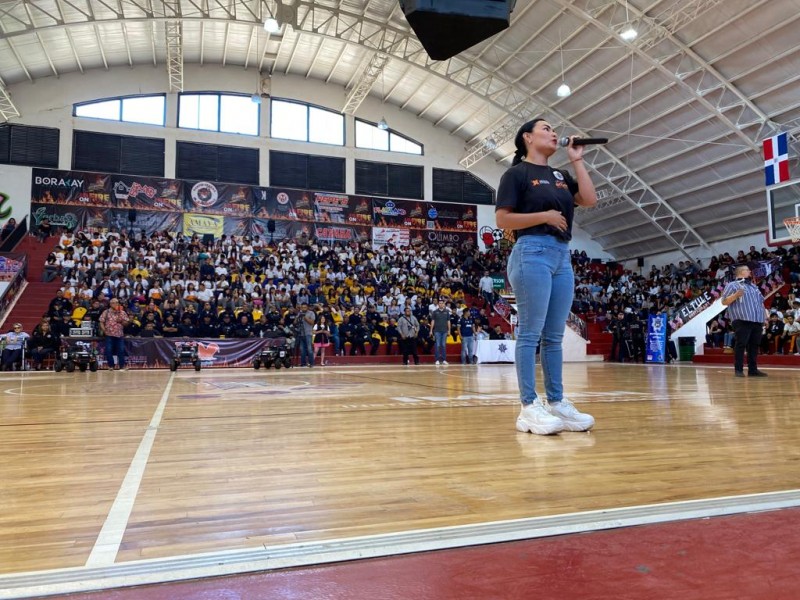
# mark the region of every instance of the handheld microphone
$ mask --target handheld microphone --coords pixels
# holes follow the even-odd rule
[[[605,144],[609,142],[608,138],[582,138],[576,137],[573,141],[573,146],[594,145],[601,144]],[[559,145],[563,147],[569,146],[570,142],[570,137],[562,137],[559,141]]]

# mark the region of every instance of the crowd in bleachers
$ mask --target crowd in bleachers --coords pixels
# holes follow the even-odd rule
[[[429,354],[433,345],[428,319],[439,298],[444,298],[452,315],[452,342],[458,341],[459,321],[464,315],[474,320],[476,338],[507,338],[510,329],[492,319],[491,293],[481,293],[486,275],[504,272],[508,249],[495,246],[484,252],[445,245],[439,247],[422,244],[403,249],[388,245],[375,250],[369,243],[325,243],[303,238],[272,243],[258,236],[222,236],[207,245],[201,237],[161,233],[131,236],[124,232],[68,231],[61,233],[54,251],[47,258],[44,279],[60,278],[63,284],[43,318],[57,337],[82,323],[97,323],[110,298],[117,298],[133,318],[125,328],[126,336],[163,337],[295,337],[301,305],[306,304],[327,323],[323,333],[332,353],[375,354],[383,346],[386,352],[397,352],[397,320],[407,305],[420,322],[419,348]],[[751,249],[734,257],[727,253],[712,258],[707,265],[685,261],[639,273],[592,259],[584,251],[572,253],[577,283],[573,311],[588,321],[603,323],[616,339],[611,360],[643,360],[647,315],[666,312],[674,329],[681,324],[676,316],[681,306],[706,293],[718,297],[735,264],[779,259],[783,264],[761,282],[765,291],[781,284],[781,273],[787,273],[792,287],[790,295],[775,294],[771,304],[784,327],[780,334],[786,343],[779,344],[765,334],[777,351],[787,346],[796,325],[789,325],[800,313],[800,255],[797,248]],[[723,314],[709,324],[709,344],[730,344],[730,327]]]
[[[86,322],[97,323],[110,298],[117,298],[133,318],[125,327],[125,335],[148,337],[294,337],[301,305],[306,304],[326,321],[332,353],[376,353],[382,343],[388,352],[396,352],[397,320],[407,305],[421,323],[419,344],[426,353],[434,343],[429,331],[429,313],[440,297],[445,299],[452,315],[452,341],[458,341],[459,321],[466,314],[475,321],[476,337],[499,337],[508,335],[500,325],[490,326],[489,305],[477,298],[479,279],[487,269],[500,268],[501,256],[447,245],[436,247],[422,244],[402,250],[388,245],[377,250],[367,243],[327,244],[302,238],[271,243],[260,237],[223,236],[206,245],[201,237],[158,233],[145,238],[114,232],[64,232],[46,262],[45,280],[60,278],[64,284],[51,303],[46,317],[55,333],[65,336],[71,328]]]
[[[790,291],[786,296],[777,291],[768,301],[779,325],[773,325],[776,329],[784,325],[779,335],[765,328],[762,349],[766,352],[788,351],[796,325],[789,325],[800,316],[800,250],[797,246],[758,250],[752,245],[748,251],[739,251],[735,257],[728,253],[712,257],[705,266],[700,262],[684,261],[659,268],[653,265],[648,273],[637,273],[617,266],[597,265],[583,253],[573,253],[576,276],[576,291],[573,310],[589,321],[602,322],[614,337],[611,358],[616,361],[644,361],[648,314],[663,313],[668,315],[671,330],[677,329],[684,323],[679,315],[682,307],[705,295],[713,299],[718,298],[737,264],[768,265],[769,270],[758,283],[765,296],[789,283]],[[708,323],[707,344],[721,346],[733,346],[733,331],[731,323],[723,314]]]

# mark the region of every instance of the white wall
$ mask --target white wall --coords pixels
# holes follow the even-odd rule
[[[102,98],[138,94],[163,93],[168,87],[166,69],[160,66],[95,70],[16,84],[9,89],[16,105],[23,108],[23,115],[11,122],[60,128],[61,132],[59,169],[71,169],[72,129],[137,136],[163,137],[166,141],[165,177],[175,177],[175,149],[177,140],[242,146],[261,149],[260,177],[262,186],[269,183],[268,149],[343,157],[347,160],[347,193],[354,193],[354,160],[361,159],[420,165],[425,169],[424,199],[432,199],[432,168],[461,169],[458,163],[467,145],[465,141],[391,104],[384,104],[374,97],[366,98],[357,112],[357,117],[376,122],[384,116],[392,129],[423,144],[426,152],[423,157],[401,154],[354,149],[354,119],[346,118],[346,147],[268,139],[269,123],[268,102],[262,103],[260,137],[179,129],[174,125],[177,121],[177,94],[167,94],[167,128],[72,117],[73,104]],[[184,75],[185,91],[222,91],[251,94],[257,89],[258,79],[255,71],[229,67],[185,65]],[[271,97],[304,101],[335,110],[342,110],[346,95],[344,88],[317,80],[277,74],[272,77]],[[472,173],[496,189],[506,167],[487,157],[472,168]],[[13,179],[25,185],[14,191],[15,198],[26,198],[25,214],[30,196],[30,168],[26,178],[20,168],[10,167],[0,171],[0,189]],[[612,258],[584,232],[575,227],[573,247],[587,252],[591,257]],[[495,227],[494,206],[478,206],[478,227]]]

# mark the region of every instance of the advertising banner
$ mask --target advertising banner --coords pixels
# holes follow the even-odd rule
[[[314,210],[309,192],[300,190],[265,188],[255,188],[256,201],[255,208],[257,218],[280,220],[293,220],[314,221]]]
[[[117,209],[129,209],[178,212],[183,211],[183,193],[184,183],[179,180],[113,175],[111,179],[111,187],[114,200],[114,204]]]
[[[349,225],[325,224],[315,223],[314,228],[314,234],[317,239],[323,242],[330,243],[341,242],[345,243],[354,242],[361,243],[359,242],[369,241],[369,227],[364,227]]]
[[[183,213],[183,234],[189,236],[196,234],[201,237],[205,234],[211,234],[216,238],[220,237],[224,232],[223,216],[191,213]]]
[[[667,317],[663,314],[652,314],[648,316],[648,324],[646,344],[646,363],[666,363],[667,327]]]
[[[681,321],[685,323],[708,307],[716,299],[708,292],[704,292],[704,293],[693,299],[678,310],[677,316]]]
[[[385,245],[390,244],[396,247],[406,247],[410,245],[410,231],[407,229],[392,228],[372,227],[372,242],[373,248],[378,249]]]
[[[100,207],[93,207],[65,205],[31,203],[31,223],[34,229],[43,219],[47,218],[53,227],[63,227],[69,230],[82,229],[91,229],[106,230],[110,226],[109,219],[111,211]]]
[[[361,196],[350,196],[350,210],[347,218],[348,224],[367,226],[372,226],[373,222],[372,209],[372,204],[371,199]]]
[[[0,218],[3,222],[10,218],[15,218],[18,223],[30,212],[32,169],[27,167],[0,164]]]
[[[423,203],[419,202],[404,200],[396,200],[377,198],[372,198],[373,212],[373,225],[380,227],[391,228],[424,229],[426,226],[425,214],[422,208]]]
[[[475,248],[477,243],[477,233],[436,231],[430,230],[420,231],[416,230],[411,232],[411,244],[422,243],[437,246],[442,246],[447,245],[465,250],[469,250]]]
[[[254,219],[241,217],[224,217],[223,224],[223,232],[229,237],[234,236],[237,238],[253,235],[251,224]]]
[[[341,194],[325,193],[318,192],[314,194],[313,206],[314,214],[314,221],[321,223],[333,223],[344,224],[348,223],[348,218],[350,210],[350,200],[349,196]]]
[[[253,188],[245,185],[227,184],[204,181],[186,181],[184,185],[183,207],[186,211],[207,214],[215,214],[237,216],[251,216],[253,206]]]
[[[31,203],[64,204],[83,206],[91,206],[112,207],[111,183],[111,175],[85,172],[37,169],[32,170]]]
[[[171,233],[179,233],[182,229],[184,217],[183,213],[177,212],[170,212],[163,210],[136,210],[135,215],[131,214],[129,209],[122,210],[116,209],[109,212],[109,226],[118,231],[126,231],[134,233],[141,232],[149,236],[154,233],[163,231]],[[129,218],[135,216],[133,221]]]
[[[284,338],[249,338],[245,339],[197,339],[198,353],[203,368],[216,367],[251,367],[255,357],[264,348],[286,344]],[[126,361],[132,368],[169,368],[175,352],[175,343],[187,341],[183,338],[141,338],[129,337],[124,340],[127,357]]]
[[[250,234],[254,236],[257,235],[269,242],[277,242],[285,240],[296,239],[300,238],[304,230],[308,235],[308,224],[303,224],[292,221],[278,220],[272,220],[275,228],[274,232],[269,232],[269,224],[270,220],[257,218],[250,221]]]
[[[477,232],[477,209],[475,205],[470,205],[436,202],[431,202],[428,207],[426,212],[427,222],[427,229],[432,229],[444,231],[454,231]]]

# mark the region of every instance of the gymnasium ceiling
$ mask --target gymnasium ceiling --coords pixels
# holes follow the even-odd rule
[[[396,0],[270,0],[0,0],[0,118],[14,122],[26,107],[14,104],[14,84],[70,73],[148,64],[165,68],[173,91],[181,89],[184,64],[211,64],[263,73],[267,87],[269,74],[287,74],[330,82],[348,89],[344,111],[355,115],[362,99],[370,94],[428,121],[465,142],[461,165],[467,168],[482,160],[510,164],[514,133],[520,124],[536,114],[546,117],[561,133],[610,137],[609,145],[593,147],[585,155],[599,188],[600,206],[578,212],[577,223],[610,254],[621,260],[680,249],[688,255],[707,256],[712,242],[765,231],[767,224],[761,141],[783,130],[790,133],[790,158],[798,156],[794,137],[800,129],[800,0],[629,0],[517,0],[509,29],[447,61],[431,61],[410,29]],[[261,24],[272,13],[291,23],[268,35]],[[629,22],[639,33],[633,41],[624,41],[620,34]],[[555,95],[562,78],[573,90],[565,99]],[[562,151],[554,157],[556,166],[566,158]]]

